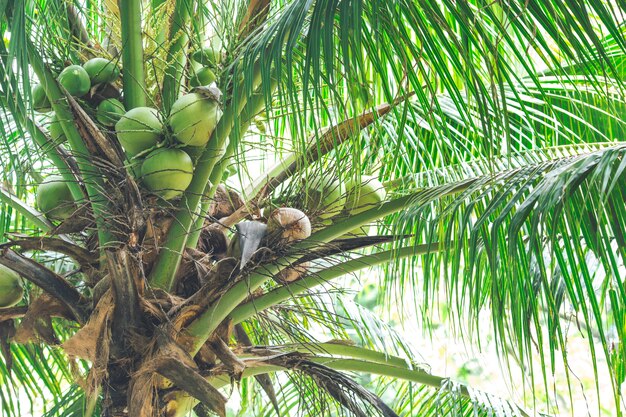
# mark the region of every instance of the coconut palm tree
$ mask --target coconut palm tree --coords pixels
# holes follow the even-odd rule
[[[619,2],[582,1],[245,0],[7,0],[0,2],[0,104],[1,205],[0,290],[0,391],[3,416],[25,415],[24,399],[48,395],[47,415],[161,416],[226,415],[226,403],[239,401],[245,415],[522,416],[559,412],[552,402],[533,391],[532,381],[542,380],[547,389],[556,367],[568,368],[571,330],[583,335],[599,396],[601,374],[612,389],[600,395],[619,416],[626,370],[625,194],[624,131],[624,5]],[[481,347],[490,332],[502,367],[524,371],[534,400],[524,406],[446,377],[423,365],[411,342],[402,339],[379,313],[402,310],[425,325],[445,308],[447,322],[468,344]],[[349,288],[361,288],[360,282],[347,279],[360,271],[375,271],[379,305],[374,312],[350,301]],[[569,374],[568,387],[553,389],[566,398],[576,375]]]

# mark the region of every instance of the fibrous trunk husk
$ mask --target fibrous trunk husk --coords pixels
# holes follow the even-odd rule
[[[220,183],[217,188],[214,196],[209,206],[208,213],[207,213],[210,218],[217,220],[228,216],[234,213],[238,209],[244,205],[244,201],[236,191],[229,189]]]

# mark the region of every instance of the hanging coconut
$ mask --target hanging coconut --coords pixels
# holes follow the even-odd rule
[[[347,181],[346,186],[347,195],[345,207],[350,214],[354,215],[378,206],[386,198],[386,191],[382,184],[377,178],[369,176],[362,176],[360,182],[352,180]]]
[[[220,63],[221,59],[221,55],[220,48],[215,45],[207,46],[195,51],[191,56],[192,59],[198,63],[204,66],[215,67]]]
[[[0,308],[6,308],[11,307],[18,303],[22,299],[24,291],[22,285],[21,278],[17,273],[5,266],[0,264]]]
[[[96,119],[102,124],[106,126],[111,127],[115,125],[125,113],[125,109],[123,104],[119,100],[112,98],[101,101],[96,110]]]
[[[292,243],[306,238],[311,235],[311,224],[309,219],[306,214],[299,210],[294,208],[277,208],[269,216],[267,222],[267,231],[269,236],[274,235],[278,237],[282,243]]]
[[[119,68],[115,63],[104,58],[98,57],[86,61],[83,67],[88,74],[92,84],[96,84],[112,82],[118,78],[120,73]]]
[[[306,185],[304,189],[305,197],[304,195],[305,205],[309,213],[314,215],[323,221],[330,219],[340,214],[344,207],[346,202],[346,198],[343,184],[332,176],[326,176],[320,177],[319,176],[311,179]]]
[[[162,139],[163,126],[159,118],[157,109],[146,107],[136,107],[125,113],[115,125],[115,131],[120,142],[129,155],[133,156],[156,145]]]
[[[278,208],[271,213],[268,218],[267,225],[269,244],[272,246],[289,244],[307,238],[311,235],[311,224],[309,218],[301,211],[294,208]],[[276,279],[280,282],[293,282],[305,274],[310,266],[309,261],[295,266],[284,269],[278,273]]]
[[[50,101],[48,99],[45,90],[42,85],[39,84],[32,87],[31,93],[33,108],[35,111],[43,113],[48,112],[52,110]]]
[[[48,126],[50,135],[56,145],[60,144],[66,141],[65,134],[59,121],[55,113],[53,115]]]
[[[46,178],[39,186],[37,190],[36,202],[39,210],[45,214],[49,219],[61,221],[67,219],[70,215],[76,211],[76,206],[70,190],[65,179],[59,175],[51,175]]]
[[[76,97],[81,97],[89,92],[91,85],[89,74],[85,70],[84,68],[78,65],[70,65],[61,72],[57,79],[60,84],[66,89],[69,94]]]
[[[167,200],[171,199],[180,195],[187,189],[193,177],[193,162],[187,153],[179,149],[160,148],[155,150],[148,154],[143,162],[141,169],[141,174],[143,182],[149,190]]]
[[[190,86],[195,87],[201,86],[205,86],[210,84],[216,80],[216,76],[212,69],[208,67],[204,67],[192,73],[190,80]]]
[[[356,215],[365,211],[379,206],[386,197],[386,193],[385,189],[381,183],[376,177],[366,176],[362,176],[360,181],[349,180],[346,184],[347,195],[345,208],[349,215]],[[369,234],[370,229],[370,225],[362,225],[348,233],[348,235],[357,236],[361,236]]]
[[[218,103],[215,99],[198,93],[192,93],[182,96],[172,105],[169,121],[174,137],[181,143],[191,146],[202,146],[207,143],[222,113]]]
[[[223,229],[218,227],[207,226],[202,229],[197,247],[202,252],[209,255],[214,260],[219,260],[225,257],[229,245],[229,241]]]

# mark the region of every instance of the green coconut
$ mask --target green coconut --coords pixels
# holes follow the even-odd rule
[[[21,278],[17,273],[5,266],[0,264],[0,308],[6,308],[11,307],[18,303],[22,299],[24,291],[22,285]]]
[[[216,46],[207,46],[195,51],[191,56],[193,60],[199,63],[204,66],[208,66],[213,67],[217,66],[221,60],[221,54],[220,49]]]
[[[193,163],[189,155],[181,149],[175,149],[161,148],[153,151],[146,156],[141,168],[141,174],[143,182],[149,190],[167,200],[171,199],[180,195],[185,191],[191,182],[193,175]]]
[[[203,86],[211,84],[212,82],[216,80],[216,76],[212,69],[207,67],[203,67],[193,73],[190,79],[190,85],[193,87]]]
[[[51,118],[50,122],[48,126],[49,132],[55,144],[60,144],[66,141],[66,137],[61,125],[55,113]]]
[[[349,180],[346,184],[347,195],[345,208],[349,215],[356,215],[372,208],[379,206],[386,196],[386,190],[377,178],[369,176],[362,176],[360,181]],[[371,225],[366,224],[358,227],[346,234],[349,236],[355,237],[368,235],[371,229]]]
[[[332,176],[324,176],[322,177],[316,177],[309,180],[304,190],[305,195],[304,197],[305,205],[310,213],[317,216],[321,220],[331,219],[341,213],[345,205],[346,201],[345,189],[342,183]]]
[[[119,77],[120,71],[118,66],[113,62],[101,57],[97,57],[89,60],[82,66],[88,74],[92,84],[97,84],[116,81],[115,80]]]
[[[345,207],[349,214],[355,215],[378,206],[385,199],[386,195],[385,189],[381,183],[377,178],[368,176],[362,176],[360,182],[352,180],[347,181],[346,186],[347,195]]]
[[[264,134],[266,133],[266,127],[264,122],[260,120],[256,119],[254,122],[255,126],[259,132],[259,133]]]
[[[115,125],[125,113],[125,109],[123,104],[119,100],[112,98],[101,101],[98,106],[96,112],[96,119],[102,124],[110,127]]]
[[[222,113],[217,101],[213,99],[197,93],[192,93],[182,96],[172,105],[169,121],[174,137],[180,142],[190,146],[202,146],[207,143]]]
[[[45,214],[49,219],[61,221],[67,219],[76,209],[75,203],[70,190],[65,180],[60,175],[51,175],[44,180],[38,187],[36,200],[39,210]]]
[[[163,127],[156,109],[147,107],[137,107],[125,113],[115,125],[115,131],[120,142],[129,155],[133,156],[156,145],[162,137]]]
[[[33,108],[34,110],[42,113],[51,111],[51,104],[46,95],[45,88],[44,90],[43,86],[38,84],[32,87],[31,93]]]
[[[60,84],[73,96],[79,97],[83,96],[89,92],[91,85],[89,74],[85,70],[84,68],[78,65],[70,65],[61,72],[57,79]]]
[[[294,208],[282,207],[274,210],[269,216],[267,222],[267,234],[271,245],[285,246],[307,238],[311,235],[312,229],[311,223],[308,217],[301,211]],[[306,262],[282,270],[274,277],[280,282],[292,282],[306,274],[310,266],[310,262]]]

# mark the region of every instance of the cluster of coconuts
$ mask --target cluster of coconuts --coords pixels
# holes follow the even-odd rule
[[[64,68],[57,77],[57,82],[71,95],[78,98],[82,98],[98,122],[106,128],[111,128],[125,112],[124,106],[119,99],[119,93],[113,85],[120,76],[120,70],[116,63],[104,58],[98,57],[89,60],[82,65],[70,65]],[[76,209],[76,205],[66,181],[59,175],[49,175],[39,186],[37,192],[37,204],[40,210],[51,220],[62,221],[68,218]],[[31,91],[32,102],[34,110],[41,113],[48,113],[52,111],[52,106],[46,95],[44,87],[40,85],[34,85]],[[50,117],[50,121],[48,125],[49,134],[56,146],[66,141],[61,122],[53,112]]]
[[[137,107],[125,113],[114,126],[119,141],[130,158],[134,158],[140,162],[140,175],[144,184],[149,190],[167,200],[177,197],[185,191],[191,182],[194,168],[192,158],[180,147],[202,147],[207,143],[221,115],[219,105],[215,98],[194,92],[182,96],[173,105],[169,116],[163,124],[156,109],[148,107]],[[164,141],[166,132],[170,132],[176,143],[172,147]]]
[[[203,147],[207,143],[221,116],[221,110],[215,96],[194,92],[182,96],[173,104],[168,117],[163,122],[157,109],[149,107],[138,107],[130,110],[122,115],[115,125],[115,130],[119,141],[129,157],[137,160],[140,164],[139,172],[143,183],[150,191],[167,200],[177,197],[185,191],[191,182],[194,168],[192,159],[183,148]],[[215,74],[210,67],[201,67],[190,77],[190,85],[194,86],[207,85],[215,81]],[[206,62],[210,58],[203,55],[203,49],[191,56]],[[217,60],[217,54],[211,56],[213,66]],[[175,141],[165,141],[169,134]],[[214,51],[210,47],[206,50]]]
[[[323,227],[343,218],[359,214],[365,211],[376,207],[385,199],[386,195],[385,189],[378,179],[372,176],[362,176],[360,180],[350,179],[344,183],[334,176],[314,177],[304,189],[304,206],[306,211],[317,218]],[[369,234],[370,225],[365,225],[351,231],[348,235],[360,236]]]
[[[326,176],[313,179],[304,190],[304,210],[324,224],[328,225],[343,218],[359,214],[367,210],[377,207],[384,201],[386,194],[384,187],[377,178],[369,176],[362,176],[360,180],[349,180],[345,184],[334,177]],[[288,246],[311,235],[312,231],[311,221],[305,212],[296,208],[286,207],[276,208],[268,207],[265,236],[266,242],[271,247],[276,241],[284,246]],[[283,282],[292,282],[305,274],[310,266],[310,262],[305,262],[298,265],[288,267],[278,274],[277,279]],[[370,225],[364,225],[348,233],[346,237],[364,236],[369,233]]]
[[[180,195],[190,184],[193,173],[193,160],[183,148],[205,146],[221,115],[221,111],[215,98],[192,92],[181,97],[173,105],[169,115],[164,121],[157,109],[149,107],[138,107],[127,111],[120,100],[121,92],[114,86],[120,75],[120,70],[116,63],[100,56],[89,60],[82,65],[70,65],[63,69],[57,78],[58,83],[71,95],[81,99],[98,123],[107,130],[113,129],[129,158],[138,163],[138,168],[133,173],[138,175],[147,189],[165,199],[171,199]],[[66,183],[60,175],[51,175],[38,187],[37,198],[38,207],[50,220],[63,221],[75,211],[76,206]],[[216,78],[214,70],[219,62],[220,53],[213,46],[197,50],[192,56],[189,84],[193,87],[211,84]],[[35,85],[31,92],[34,111],[44,113],[51,112],[52,108],[42,85]],[[48,127],[50,136],[55,144],[62,144],[66,138],[61,124],[56,115],[52,113]]]
[[[191,87],[205,86],[214,82],[217,77],[215,71],[221,60],[221,53],[218,47],[213,45],[211,46],[204,47],[194,52],[191,56],[191,73],[189,79],[189,83]]]

